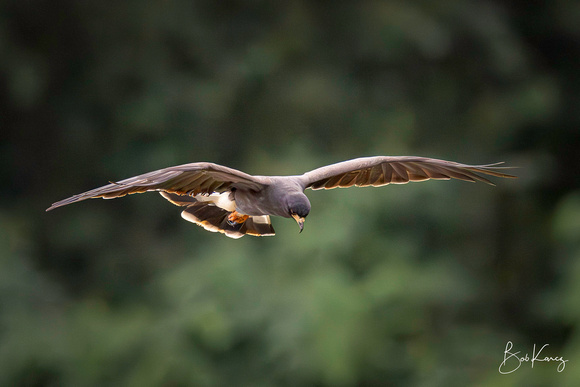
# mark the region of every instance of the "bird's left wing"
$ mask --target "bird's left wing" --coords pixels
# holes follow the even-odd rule
[[[321,167],[301,175],[300,178],[305,188],[318,189],[329,189],[356,186],[362,187],[367,186],[381,186],[389,184],[405,184],[409,182],[433,179],[440,180],[459,179],[473,182],[480,181],[493,185],[491,181],[479,174],[482,174],[506,178],[516,177],[498,171],[504,167],[497,167],[502,163],[475,166],[437,159],[411,156],[379,156],[359,158]]]
[[[267,178],[250,175],[240,171],[213,163],[200,162],[181,165],[162,169],[109,184],[68,198],[55,203],[46,210],[48,211],[69,204],[92,198],[115,198],[135,193],[140,193],[148,191],[161,191],[183,195],[210,194],[214,192],[223,192],[232,188],[243,188],[258,191],[265,187],[268,183]]]

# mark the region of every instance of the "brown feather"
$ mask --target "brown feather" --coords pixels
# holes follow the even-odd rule
[[[68,198],[55,203],[48,210],[92,198],[116,198],[131,194],[152,191],[163,191],[172,193],[193,195],[200,194],[210,194],[214,192],[223,192],[233,187],[238,187],[258,191],[270,183],[268,177],[253,176],[237,170],[216,164],[203,162],[186,164],[154,171],[106,185]]]
[[[498,171],[498,164],[474,166],[436,159],[410,156],[391,157],[383,156],[354,159],[322,167],[306,173],[300,177],[306,187],[314,190],[321,189],[345,188],[354,185],[361,187],[368,186],[381,186],[389,184],[405,184],[409,182],[423,181],[431,179],[440,180],[458,179],[472,182],[479,181],[494,185],[491,181],[481,175],[490,175],[495,177],[510,178],[516,177]]]
[[[228,220],[228,216],[232,213],[216,206],[210,202],[196,202],[188,206],[181,214],[184,219],[199,225],[212,232],[219,232],[224,234],[229,237],[236,239],[240,238],[246,234],[254,236],[274,236],[275,232],[270,222],[269,216],[266,223],[259,223],[254,221],[252,216],[242,223],[237,223],[231,224]]]

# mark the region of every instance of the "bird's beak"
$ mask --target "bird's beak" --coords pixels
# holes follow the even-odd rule
[[[305,218],[301,217],[300,216],[296,214],[292,214],[291,216],[295,219],[299,226],[300,230],[299,232],[301,233],[303,231]]]

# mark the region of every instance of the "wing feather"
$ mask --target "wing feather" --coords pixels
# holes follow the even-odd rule
[[[346,174],[342,175],[342,177],[339,181],[338,186],[345,187],[349,187],[355,184],[357,174],[351,172]]]
[[[66,205],[92,198],[116,198],[131,194],[152,191],[161,191],[185,195],[210,194],[214,192],[223,192],[232,188],[242,188],[259,191],[269,184],[268,178],[261,176],[253,176],[240,171],[213,163],[200,162],[181,165],[158,170],[119,181],[82,193],[54,203],[47,211]]]
[[[356,179],[355,185],[359,186],[363,186],[368,185],[369,175],[370,177],[369,169],[363,169],[358,172],[358,175]]]
[[[382,169],[380,165],[378,165],[371,168],[370,173],[369,180],[369,184],[373,186],[377,186],[384,185],[384,177],[382,173]]]
[[[350,187],[354,185],[362,187],[367,186],[381,186],[389,184],[405,184],[409,182],[423,181],[431,179],[440,180],[458,179],[473,182],[479,181],[494,185],[491,181],[481,175],[487,175],[504,178],[514,178],[516,177],[499,171],[510,167],[497,166],[502,163],[483,165],[470,165],[437,159],[411,156],[378,156],[354,159],[322,167],[299,176],[305,188],[318,189],[329,189]]]

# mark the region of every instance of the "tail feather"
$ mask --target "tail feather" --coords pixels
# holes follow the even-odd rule
[[[256,236],[270,236],[275,234],[269,215],[259,216],[252,216],[242,223],[230,223],[227,218],[231,212],[221,208],[209,201],[198,201],[195,197],[187,196],[183,196],[171,193],[161,192],[161,195],[172,203],[186,208],[181,215],[186,220],[195,223],[200,226],[209,231],[223,233],[227,236],[236,239],[240,238],[246,234]]]
[[[262,216],[252,216],[244,222],[242,228],[239,230],[246,234],[256,236],[271,236],[275,235],[275,232],[268,215]]]
[[[182,217],[186,220],[197,224],[212,232],[219,232],[223,233],[227,236],[236,239],[241,237],[245,234],[241,230],[243,224],[230,224],[227,220],[228,212],[214,205],[202,202],[198,202],[187,207],[182,213]]]

